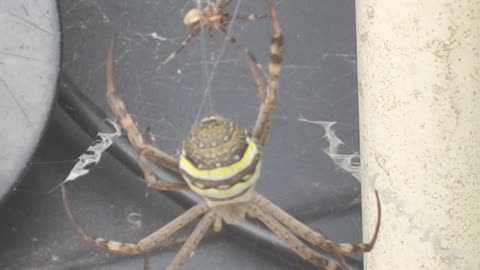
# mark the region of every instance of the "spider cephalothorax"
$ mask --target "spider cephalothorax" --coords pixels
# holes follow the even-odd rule
[[[193,127],[188,137],[184,141],[179,162],[180,172],[192,190],[204,198],[210,206],[235,203],[250,200],[254,185],[259,176],[261,163],[259,150],[256,143],[247,132],[231,121],[218,115],[212,115],[203,119]]]
[[[224,25],[224,21],[228,18],[228,14],[223,12],[220,8],[212,6],[208,6],[203,10],[195,8],[188,11],[185,15],[183,19],[183,23],[188,29],[193,30],[196,28],[202,27],[206,25],[211,25],[215,27],[221,27]]]

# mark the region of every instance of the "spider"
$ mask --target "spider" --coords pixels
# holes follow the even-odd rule
[[[233,17],[228,13],[223,10],[232,0],[216,0],[215,4],[208,1],[207,6],[203,9],[195,8],[188,11],[183,18],[183,22],[185,26],[190,32],[186,38],[181,43],[178,48],[174,51],[164,60],[163,65],[175,58],[178,53],[182,51],[192,38],[199,34],[202,29],[206,27],[208,28],[209,35],[211,35],[212,28],[224,34],[226,39],[232,44],[236,43],[236,39],[227,33],[227,27],[234,19],[241,20],[249,20],[251,21],[267,17],[267,15],[259,15],[251,14],[247,16],[238,16]]]
[[[76,221],[69,206],[65,187],[62,184],[62,199],[67,216],[77,232],[88,242],[100,248],[113,252],[129,255],[144,255],[144,269],[148,269],[148,256],[149,252],[186,225],[199,217],[200,221],[175,257],[165,269],[176,270],[182,267],[206,233],[211,227],[216,233],[222,229],[223,223],[233,224],[247,217],[258,219],[293,251],[305,260],[321,269],[330,270],[348,269],[341,254],[356,252],[368,252],[373,248],[379,232],[381,213],[379,197],[376,191],[377,207],[377,222],[371,242],[361,244],[337,243],[329,240],[322,234],[311,229],[253,190],[260,173],[261,161],[261,152],[269,133],[270,120],[278,90],[282,58],[283,37],[278,18],[277,12],[272,0],[267,0],[268,11],[272,22],[273,33],[271,41],[269,70],[266,87],[259,76],[259,71],[254,56],[246,50],[246,57],[257,87],[259,102],[259,110],[254,129],[251,134],[241,128],[231,121],[216,114],[205,117],[195,124],[183,143],[179,158],[175,158],[152,146],[135,125],[122,100],[116,95],[112,75],[112,62],[113,46],[109,50],[106,63],[107,77],[107,99],[113,113],[117,117],[131,144],[138,152],[138,162],[144,174],[148,186],[159,191],[170,191],[191,190],[202,198],[204,202],[194,206],[161,228],[136,243],[124,243],[92,237]],[[157,178],[148,166],[150,161],[155,163],[181,175],[186,183],[170,183]],[[313,251],[314,247],[330,252],[335,256],[335,260],[329,260],[319,256]]]

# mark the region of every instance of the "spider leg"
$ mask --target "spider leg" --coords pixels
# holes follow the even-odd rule
[[[271,58],[269,66],[268,83],[265,98],[260,106],[254,130],[253,135],[259,145],[262,146],[265,144],[269,131],[270,125],[270,118],[273,111],[279,85],[279,79],[281,68],[283,40],[283,35],[279,24],[277,12],[272,0],[267,0],[268,7],[270,16],[272,21],[273,33],[270,50],[271,52]]]
[[[142,136],[143,141],[148,144],[152,144],[152,139],[151,128],[150,126],[146,126],[148,127],[143,131]]]
[[[143,270],[149,270],[149,253],[147,252],[145,252],[143,256],[144,256],[144,265]]]
[[[308,242],[313,245],[317,246],[324,250],[331,252],[334,254],[338,262],[342,267],[347,268],[345,261],[341,254],[341,250],[332,242],[320,233],[314,231],[287,213],[282,209],[276,205],[271,202],[260,194],[256,194],[254,201],[255,205],[265,212],[268,213],[282,224],[292,232],[292,233]]]
[[[125,105],[121,99],[116,95],[113,80],[112,72],[113,68],[112,59],[112,55],[113,47],[111,47],[108,52],[106,64],[107,70],[107,100],[115,117],[118,119],[120,124],[127,134],[128,139],[138,154],[138,162],[144,173],[148,186],[158,190],[184,190],[189,189],[187,183],[171,183],[159,180],[153,174],[149,166],[148,157],[152,158],[157,164],[175,172],[178,172],[178,161],[166,153],[162,152],[146,142],[145,141],[144,137],[135,124],[132,118],[128,112]]]
[[[155,175],[151,169],[148,158],[149,157],[158,163],[164,160],[162,157],[157,154],[159,150],[152,147],[148,147],[140,152],[138,159],[138,163],[144,174],[145,179],[148,187],[154,189],[158,191],[172,191],[189,190],[189,186],[185,183],[181,183],[167,182],[159,180]]]
[[[230,43],[235,44],[236,42],[236,38],[229,34],[228,34],[227,30],[222,26],[214,25],[212,26],[218,31],[224,34],[226,40],[227,39]]]
[[[184,244],[181,249],[171,263],[167,266],[166,270],[179,270],[182,266],[188,259],[192,254],[193,251],[199,243],[200,241],[211,226],[215,219],[216,213],[210,212],[204,216],[195,228],[192,233]]]
[[[311,229],[291,216],[280,208],[261,195],[257,195],[258,204],[263,210],[268,212],[297,235],[314,245],[318,246],[325,250],[344,253],[363,252],[367,252],[372,249],[376,241],[380,227],[381,211],[380,203],[377,190],[375,193],[377,200],[377,223],[371,240],[367,243],[358,244],[344,243],[334,243],[321,234]]]
[[[254,78],[257,90],[257,100],[260,105],[264,100],[265,98],[265,85],[262,78],[261,78],[259,69],[255,58],[252,53],[251,53],[247,50],[245,50],[246,57],[251,73]]]
[[[115,241],[111,241],[100,238],[95,238],[88,234],[77,222],[70,208],[65,185],[61,186],[63,204],[67,217],[74,227],[78,234],[80,234],[85,241],[102,249],[112,252],[129,255],[135,255],[148,253],[149,251],[158,246],[166,239],[201,215],[209,211],[210,209],[207,205],[201,204],[194,206],[158,230],[142,239],[137,243],[124,243]],[[148,266],[148,258],[143,259]]]
[[[380,227],[381,211],[381,207],[377,190],[375,193],[377,200],[377,223],[371,240],[367,243],[358,244],[344,243],[336,243],[329,240],[323,235],[313,230],[293,217],[261,195],[257,194],[255,201],[256,205],[264,211],[271,214],[276,219],[287,227],[295,234],[313,245],[320,247],[322,249],[333,252],[347,253],[360,252],[367,252],[372,249],[376,241]]]
[[[212,29],[212,28],[210,25],[208,28],[208,36],[211,40],[213,38]]]
[[[242,16],[238,15],[234,17],[239,20],[247,20],[251,21],[259,19],[267,18],[268,16],[267,14],[259,15],[254,14],[250,14],[247,16]],[[215,5],[219,10],[223,10],[231,1],[232,0],[225,0],[227,1],[221,0],[217,0],[216,4]],[[232,19],[230,18],[229,18],[230,20]]]
[[[177,48],[177,49],[170,54],[163,62],[163,64],[167,64],[170,61],[175,58],[177,54],[181,52],[191,40],[194,37],[200,32],[201,28],[200,26],[199,26],[192,28],[189,34],[181,43]]]
[[[223,10],[224,7],[228,5],[231,1],[232,0],[217,0],[215,4],[215,6],[222,10]]]
[[[346,267],[336,263],[335,261],[330,261],[324,258],[317,256],[313,251],[313,250],[306,245],[284,226],[271,215],[260,208],[256,204],[252,204],[254,205],[247,211],[248,216],[254,217],[258,219],[264,224],[295,253],[305,260],[316,266],[326,270],[346,270]]]
[[[254,21],[259,19],[263,19],[268,17],[268,15],[266,14],[259,15],[255,14],[250,14],[247,16],[236,15],[235,17],[237,20],[246,21]]]

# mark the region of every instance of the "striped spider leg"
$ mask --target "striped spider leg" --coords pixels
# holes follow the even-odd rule
[[[247,210],[247,215],[258,219],[262,222],[273,232],[288,245],[290,249],[309,262],[323,269],[331,270],[347,268],[341,253],[368,252],[373,248],[377,238],[380,226],[381,214],[381,207],[378,192],[375,191],[377,202],[377,220],[375,229],[372,238],[368,243],[362,244],[340,243],[334,243],[321,234],[311,229],[290,215],[261,195],[256,193],[253,200],[254,207]],[[254,57],[250,52],[246,51],[248,65],[254,78],[257,89],[257,98],[260,104],[259,111],[253,133],[253,137],[256,141],[258,146],[262,147],[265,143],[269,133],[271,114],[273,110],[278,89],[278,85],[282,59],[281,54],[283,39],[276,12],[271,13],[274,32],[271,43],[271,61],[269,67],[267,87],[265,85],[260,75],[257,63]],[[305,241],[326,251],[332,252],[338,262],[330,262],[322,258],[318,258],[310,249],[300,241],[297,237],[301,238]]]
[[[302,223],[271,202],[260,194],[256,194],[253,204],[256,208],[246,213],[250,216],[258,218],[261,221],[275,234],[286,243],[289,248],[305,260],[325,270],[334,270],[347,269],[344,259],[341,254],[360,252],[369,252],[373,247],[379,234],[381,215],[381,207],[378,192],[375,192],[377,203],[377,220],[373,235],[371,239],[368,243],[355,244],[349,243],[336,243],[328,239],[320,233],[315,231]],[[325,251],[330,252],[335,256],[336,261],[331,261],[315,256],[311,249],[298,239],[298,237],[312,245]]]
[[[218,233],[222,229],[223,223],[234,224],[246,217],[258,219],[293,251],[305,260],[321,269],[330,270],[348,269],[341,254],[355,252],[366,252],[372,249],[377,238],[380,222],[380,204],[377,192],[378,220],[372,240],[365,244],[335,243],[300,222],[262,196],[254,191],[255,183],[260,176],[261,162],[261,152],[270,128],[270,117],[273,110],[279,84],[278,82],[281,68],[283,36],[279,25],[277,12],[272,0],[266,0],[273,30],[270,50],[271,56],[266,87],[258,74],[257,66],[253,55],[247,52],[247,60],[256,83],[260,106],[255,126],[252,135],[231,121],[216,114],[209,115],[194,125],[182,145],[178,161],[145,142],[139,131],[128,114],[122,101],[115,95],[112,77],[112,49],[107,56],[107,96],[111,109],[126,132],[129,140],[139,154],[139,163],[143,169],[148,186],[158,190],[179,190],[188,187],[204,200],[161,228],[136,243],[124,243],[92,237],[76,222],[69,205],[65,187],[62,185],[62,199],[67,216],[77,232],[88,242],[100,248],[113,252],[129,255],[144,255],[144,269],[148,269],[148,253],[183,227],[200,217],[200,221],[175,257],[165,269],[170,270],[178,270],[183,266],[206,233],[211,228]],[[155,178],[148,167],[148,159],[181,175],[187,184],[179,186]],[[330,252],[335,255],[336,260],[328,260],[314,253],[314,247]]]
[[[188,185],[181,183],[170,183],[157,179],[149,167],[149,160],[153,161],[157,164],[166,168],[174,172],[178,173],[178,160],[164,152],[152,146],[146,138],[147,138],[146,134],[142,134],[137,127],[128,112],[124,103],[119,96],[116,95],[112,74],[113,64],[112,47],[108,53],[106,64],[107,82],[107,89],[106,94],[108,103],[113,113],[126,133],[128,139],[130,143],[134,148],[138,155],[138,163],[144,174],[148,186],[156,190],[163,191],[172,191],[189,190]]]
[[[183,19],[184,26],[190,31],[188,35],[174,51],[164,60],[163,64],[167,63],[176,57],[176,55],[182,51],[186,46],[203,28],[207,28],[210,36],[212,29],[222,33],[229,42],[233,44],[236,43],[236,39],[227,33],[227,27],[234,19],[246,21],[245,20],[251,21],[268,17],[265,15],[259,15],[251,14],[247,16],[242,16],[238,15],[234,17],[227,12],[224,11],[225,8],[232,0],[216,0],[215,3],[208,2],[204,8],[194,8],[189,10],[185,15]]]

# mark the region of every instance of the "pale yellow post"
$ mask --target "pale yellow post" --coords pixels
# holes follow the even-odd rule
[[[372,185],[379,189],[383,208],[382,226],[377,244],[372,252],[365,256],[365,270],[415,270],[480,269],[480,0],[356,0],[357,27],[358,83],[360,110],[361,153],[364,206],[364,239],[369,239],[375,220],[375,208]]]

